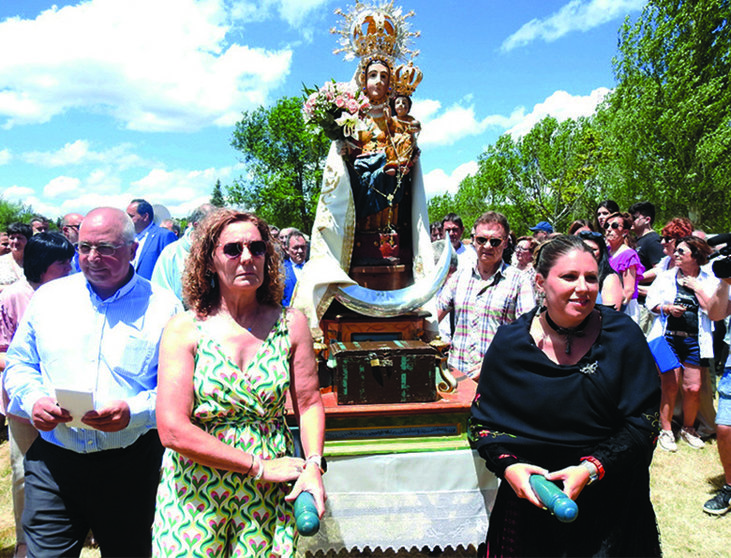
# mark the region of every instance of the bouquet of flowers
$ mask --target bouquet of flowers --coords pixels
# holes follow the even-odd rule
[[[307,98],[303,107],[303,111],[306,123],[319,126],[330,140],[344,140],[349,137],[357,140],[357,133],[361,128],[361,120],[366,114],[370,106],[368,99],[360,90],[353,91],[349,84],[332,80],[318,89],[303,88]]]

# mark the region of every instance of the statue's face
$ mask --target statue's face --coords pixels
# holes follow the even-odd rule
[[[388,92],[390,73],[388,67],[380,63],[373,63],[368,66],[366,77],[366,95],[372,103],[381,103],[386,99]]]
[[[397,116],[401,117],[406,116],[409,112],[409,102],[407,98],[402,96],[398,96],[394,102],[394,106]]]

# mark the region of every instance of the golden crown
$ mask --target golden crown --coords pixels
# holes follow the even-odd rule
[[[403,95],[410,96],[420,83],[423,77],[422,71],[409,60],[408,64],[402,64],[395,68],[392,73],[392,82],[396,95]]]
[[[385,61],[392,69],[396,60],[418,56],[418,51],[412,51],[409,47],[412,37],[418,37],[421,33],[410,31],[410,25],[406,20],[414,15],[413,11],[403,15],[401,8],[393,7],[393,0],[365,4],[359,1],[346,13],[339,9],[335,10],[335,14],[344,17],[341,28],[332,28],[331,33],[340,35],[339,44],[341,45],[334,53],[345,53],[345,60],[351,60],[357,57],[361,58],[361,68],[365,67],[371,60],[377,59]]]

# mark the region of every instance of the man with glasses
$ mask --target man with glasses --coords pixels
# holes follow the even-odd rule
[[[285,307],[290,305],[293,292],[307,258],[307,242],[303,233],[295,229],[289,233],[285,248],[288,256],[283,265],[285,273],[284,292],[282,303]]]
[[[531,279],[514,267],[503,262],[502,258],[510,230],[506,217],[500,213],[489,211],[475,221],[472,242],[476,252],[476,261],[472,266],[460,268],[448,281],[438,297],[437,302],[439,321],[451,311],[455,312],[455,324],[448,364],[453,369],[467,375],[476,381],[479,377],[483,357],[499,326],[513,321],[522,314],[532,309],[536,303]]]
[[[149,556],[151,552],[151,527],[162,449],[156,430],[155,405],[158,347],[162,329],[181,306],[171,293],[155,288],[136,273],[131,265],[137,248],[134,225],[122,210],[100,207],[90,212],[81,224],[77,248],[82,272],[47,284],[35,293],[7,353],[4,385],[10,398],[8,412],[30,420],[41,434],[25,455],[26,503],[23,524],[30,556],[78,556],[90,528],[104,556]],[[71,412],[57,401],[61,389],[71,390],[64,404],[75,409]],[[65,424],[73,420],[76,427]]]
[[[78,242],[79,230],[83,217],[83,216],[77,213],[70,213],[65,215],[62,220],[61,229],[62,232],[72,245],[76,246]],[[77,273],[81,271],[78,261],[78,252],[76,252],[72,261],[72,273]]]

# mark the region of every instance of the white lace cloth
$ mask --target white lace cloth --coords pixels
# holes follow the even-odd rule
[[[360,549],[394,549],[418,547],[476,546],[485,541],[489,516],[498,486],[497,478],[485,468],[484,461],[475,451],[460,450],[328,458],[329,470],[323,478],[328,497],[326,513],[321,522],[320,532],[313,537],[299,537],[298,556],[320,552]]]

